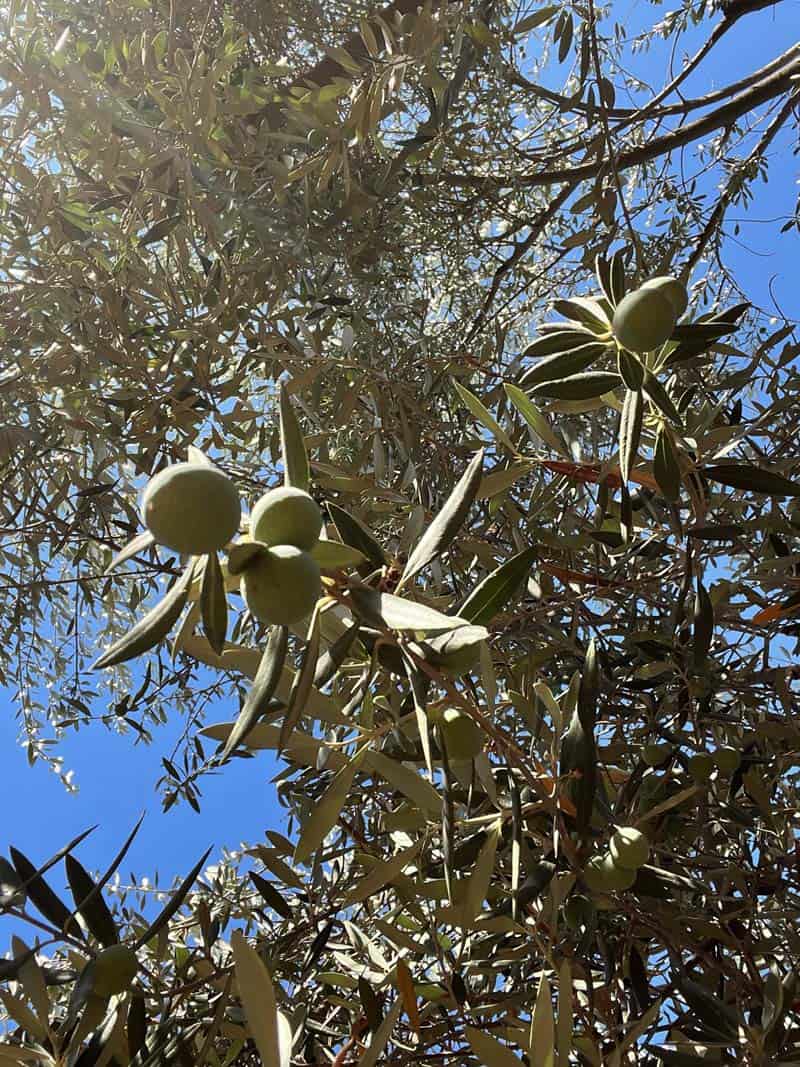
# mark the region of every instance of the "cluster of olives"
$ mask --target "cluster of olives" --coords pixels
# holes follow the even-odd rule
[[[649,842],[644,834],[634,828],[624,827],[616,830],[610,839],[608,851],[600,856],[596,856],[589,860],[582,874],[588,889],[597,892],[625,891],[635,883],[637,869],[647,862],[650,850]]]
[[[688,773],[698,783],[707,781],[716,768],[723,776],[728,777],[735,773],[741,762],[741,755],[734,747],[722,746],[711,751],[703,751],[693,754],[688,761]],[[675,750],[673,746],[666,742],[652,742],[643,746],[641,753],[643,762],[652,767],[660,767],[672,756]]]
[[[320,508],[309,494],[297,488],[284,487],[268,491],[254,507],[250,522],[250,537],[264,548],[246,567],[241,580],[241,592],[251,612],[262,622],[288,625],[309,615],[319,595],[321,571],[310,551],[318,541],[323,522]],[[185,555],[201,555],[222,550],[238,532],[241,519],[241,503],[235,486],[220,470],[204,464],[186,462],[167,467],[151,479],[144,493],[142,505],[143,521],[157,543]]]
[[[688,296],[684,285],[674,276],[660,276],[651,279],[622,299],[615,309],[612,325],[614,335],[621,346],[630,351],[639,353],[648,352],[657,348],[670,338],[677,322],[688,306]]]
[[[256,504],[251,514],[250,535],[252,540],[266,547],[266,551],[255,556],[242,574],[241,591],[250,612],[262,622],[286,625],[299,621],[311,612],[320,594],[320,568],[310,551],[318,541],[323,522],[321,511],[311,496],[302,490],[290,486],[269,490]]]

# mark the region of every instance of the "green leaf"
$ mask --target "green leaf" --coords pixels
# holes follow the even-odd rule
[[[161,219],[153,224],[138,241],[139,247],[144,247],[163,239],[176,228],[178,224],[182,221],[183,216],[178,214]]]
[[[529,388],[543,382],[561,380],[584,371],[607,351],[608,346],[600,342],[594,341],[547,356],[525,371],[519,382],[520,387]]]
[[[384,552],[374,534],[360,522],[338,505],[329,501],[326,505],[331,518],[342,541],[347,545],[361,552],[374,567],[383,567],[387,562]]]
[[[669,431],[665,426],[660,425],[657,433],[653,464],[653,472],[659,487],[666,500],[677,501],[680,496],[682,478],[678,460]]]
[[[471,1026],[466,1026],[465,1032],[473,1052],[482,1067],[521,1067],[521,1060],[511,1052],[511,1050],[484,1031]]]
[[[403,1004],[402,998],[398,996],[379,1027],[374,1033],[368,1047],[358,1062],[358,1067],[377,1067],[381,1056],[389,1040],[401,1013]]]
[[[347,907],[368,898],[400,875],[417,855],[421,849],[422,841],[420,840],[396,855],[387,859],[380,859],[376,865],[349,893],[343,902],[342,906]]]
[[[481,479],[484,453],[481,449],[472,460],[440,511],[412,552],[405,566],[398,588],[414,576],[448,547],[465,520],[475,498]]]
[[[521,36],[530,32],[531,30],[548,22],[560,11],[560,7],[553,5],[548,5],[541,8],[525,18],[516,23],[513,29],[514,36]]]
[[[631,470],[635,465],[641,433],[643,418],[643,397],[641,391],[627,389],[620,421],[619,440],[620,472],[624,483],[629,480]]]
[[[222,654],[226,641],[228,617],[228,610],[225,583],[218,557],[216,552],[211,552],[206,557],[200,593],[200,601],[204,632],[211,646],[218,655]]]
[[[279,405],[281,446],[284,469],[284,484],[308,491],[310,483],[309,465],[303,435],[286,388],[282,385],[280,391]]]
[[[62,900],[57,896],[46,881],[24,854],[13,846],[10,846],[10,857],[30,900],[42,915],[55,927],[77,937],[83,938],[81,929]]]
[[[178,910],[192,887],[197,877],[211,852],[210,846],[195,866],[174,892],[168,902],[156,918],[138,938],[132,947],[136,950],[144,946],[162,930],[166,927],[173,916]]]
[[[647,369],[644,376],[643,387],[650,399],[666,418],[670,420],[677,427],[683,427],[683,421],[675,404],[660,381]]]
[[[515,386],[505,383],[504,388],[509,400],[519,412],[528,425],[544,444],[549,445],[552,450],[569,458],[569,454],[564,445],[555,434],[546,418],[523,391]],[[482,487],[478,498],[483,496]]]
[[[565,328],[565,323],[545,324],[554,328],[548,330],[529,344],[522,354],[524,359],[537,358],[565,352],[589,343],[597,343],[594,334],[585,328]]]
[[[299,719],[306,710],[307,701],[312,688],[319,655],[320,639],[320,613],[318,605],[312,614],[305,647],[300,666],[295,675],[289,695],[286,711],[281,727],[278,754],[282,753]]]
[[[762,493],[773,496],[800,496],[800,484],[771,471],[745,464],[722,464],[703,467],[702,472],[708,479],[732,488]]]
[[[312,810],[310,816],[304,826],[294,854],[294,863],[305,863],[323,842],[337,821],[347,798],[354,779],[362,764],[366,755],[366,750],[362,749],[344,768],[337,773],[327,790]]]
[[[346,657],[359,633],[359,625],[354,623],[347,628],[319,658],[315,672],[313,687],[318,688],[325,686],[333,677],[345,661]]]
[[[168,635],[181,613],[186,603],[194,571],[194,563],[190,562],[183,573],[157,605],[153,608],[120,639],[111,646],[94,664],[92,669],[96,670],[119,664],[144,653],[156,645]]]
[[[701,665],[704,661],[712,644],[715,622],[713,605],[706,589],[698,577],[695,598],[693,620],[693,656],[696,665]]]
[[[441,798],[435,787],[415,770],[401,762],[389,758],[382,753],[371,749],[366,756],[366,765],[370,770],[384,778],[397,790],[405,795],[422,812],[430,816],[438,816],[441,809]]]
[[[620,347],[617,354],[617,363],[619,373],[629,390],[638,391],[642,389],[645,376],[645,369],[639,357],[626,349]]]
[[[493,416],[478,398],[464,386],[453,380],[453,385],[460,398],[472,415],[499,441],[511,452],[516,451],[512,441]]]
[[[608,372],[596,371],[574,375],[556,382],[544,382],[533,388],[532,395],[559,400],[585,400],[600,397],[619,387],[622,383],[618,374]]]
[[[568,1065],[572,1044],[574,1010],[573,1005],[573,987],[571,965],[569,959],[563,959],[559,971],[558,996],[558,1010],[556,1042],[559,1059],[559,1066]]]
[[[246,738],[255,723],[268,711],[271,700],[280,681],[288,646],[288,628],[284,626],[273,626],[254,679],[232,731],[226,740],[221,759],[227,759],[230,755]]]
[[[550,985],[544,971],[541,976],[531,1024],[530,1055],[531,1063],[541,1067],[554,1067],[555,1057],[555,1026]]]
[[[284,919],[290,919],[293,913],[291,908],[273,884],[264,878],[256,872],[251,871],[249,876],[259,894],[270,909],[271,908]]]
[[[69,854],[65,857],[65,869],[76,909],[83,918],[90,933],[105,947],[119,943],[119,936],[115,921],[102,895],[92,878],[76,858]]]
[[[490,886],[495,864],[496,853],[501,831],[501,824],[498,820],[488,832],[472,871],[467,881],[464,898],[462,914],[464,925],[469,928],[480,913]]]
[[[322,570],[336,570],[356,567],[366,562],[366,557],[362,551],[349,545],[335,541],[320,539],[311,550],[311,555],[317,562]]]
[[[234,930],[230,941],[234,962],[237,983],[249,1030],[263,1064],[275,1065],[275,1067],[288,1067],[289,1057],[282,1058],[279,1037],[277,1005],[272,981],[265,965],[256,951],[249,944],[240,930]]]
[[[109,574],[126,562],[141,552],[146,550],[155,544],[155,539],[148,529],[135,537],[124,546],[113,558],[106,568],[103,574]]]
[[[353,588],[351,594],[355,609],[366,621],[376,623],[391,630],[420,632],[429,634],[442,633],[468,625],[467,620],[459,617],[448,616],[432,608],[390,594],[380,593],[363,588]],[[489,635],[484,630],[484,637]]]
[[[582,297],[574,297],[570,299],[558,299],[553,302],[553,308],[556,313],[585,326],[595,334],[607,334],[611,330],[611,325],[600,302],[594,299]]]
[[[528,576],[537,556],[537,549],[531,546],[507,560],[480,582],[478,586],[468,595],[459,612],[460,617],[476,625],[487,625],[498,612],[503,609],[519,590]]]

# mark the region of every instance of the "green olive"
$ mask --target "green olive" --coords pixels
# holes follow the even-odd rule
[[[142,505],[142,519],[157,543],[182,554],[201,555],[222,549],[238,531],[241,514],[241,505],[235,486],[220,470],[202,464],[180,463],[166,468],[152,478],[145,489]]]
[[[671,756],[673,749],[669,743],[664,743],[652,742],[643,746],[641,756],[646,765],[653,767],[661,766]]]
[[[573,893],[565,903],[563,908],[565,923],[570,930],[578,932],[591,921],[592,915],[596,910],[590,899],[578,893]]]
[[[693,780],[698,783],[702,783],[708,781],[714,770],[715,764],[714,757],[709,752],[700,752],[692,755],[688,762],[688,771]]]
[[[319,566],[310,554],[294,546],[276,545],[264,552],[243,572],[240,588],[248,608],[255,617],[266,623],[289,625],[299,621],[311,613],[320,595],[320,573]]]
[[[634,871],[647,862],[650,851],[649,843],[644,834],[634,828],[628,827],[623,827],[616,830],[611,839],[609,845],[610,855],[615,865],[630,870]]]
[[[658,347],[668,339],[673,331],[677,318],[672,302],[657,289],[646,289],[642,288],[628,294],[619,303],[614,314],[612,327],[614,335],[623,347],[634,352],[648,352]]]
[[[98,955],[89,965],[92,969],[91,991],[95,996],[108,997],[126,992],[130,987],[139,969],[137,957],[133,949],[125,945],[117,944],[104,949]]]
[[[634,884],[636,877],[636,872],[623,867],[618,867],[614,862],[610,854],[606,853],[605,855],[594,857],[588,861],[584,869],[583,876],[585,882],[589,889],[595,892],[603,892],[622,891],[628,889]]]
[[[741,755],[737,750],[729,746],[723,746],[715,751],[712,755],[713,760],[722,775],[729,776],[733,775],[738,769],[741,763]]]
[[[479,726],[468,715],[454,708],[449,708],[443,712],[441,722],[448,758],[458,760],[470,760],[476,756],[482,751],[484,743],[484,736]]]
[[[253,540],[269,545],[291,545],[308,551],[317,543],[322,527],[322,515],[318,505],[309,494],[297,488],[286,486],[270,490],[261,497],[252,510],[250,521],[250,533]]]
[[[644,290],[655,290],[665,297],[670,303],[675,313],[676,319],[681,318],[688,306],[688,296],[685,285],[678,279],[673,276],[657,276],[647,281],[640,287]]]

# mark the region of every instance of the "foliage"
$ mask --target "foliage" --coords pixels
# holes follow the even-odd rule
[[[729,208],[746,205],[796,111],[800,53],[794,45],[764,68],[696,97],[680,90],[734,26],[758,21],[762,0],[687,4],[635,38],[593,5],[392,3],[378,13],[359,3],[143,3],[10,0],[0,41],[2,113],[0,462],[3,468],[2,682],[14,690],[29,756],[62,768],[52,742],[97,719],[145,740],[166,714],[187,716],[186,748],[165,766],[164,802],[199,804],[204,773],[236,774],[236,759],[268,749],[282,759],[276,787],[289,827],[208,868],[206,854],[152,917],[136,889],[107,892],[133,838],[97,877],[79,863],[79,838],[41,866],[17,848],[0,865],[0,907],[30,931],[0,963],[7,1031],[0,1063],[68,1064],[515,1064],[797,1063],[796,692],[791,643],[797,610],[797,345],[791,319],[752,307],[727,268]],[[141,533],[136,494],[167,462],[213,460],[250,505],[280,481],[312,492],[327,520],[315,549],[324,591],[309,621],[268,631],[246,613],[238,584],[259,549],[244,538],[220,555],[184,561]],[[649,354],[622,350],[610,330],[615,306],[654,275],[676,275],[690,288],[690,308],[665,344]],[[584,879],[622,826],[645,833],[650,857],[609,893]],[[122,943],[136,950],[140,968],[129,991],[104,997],[93,984],[97,955]],[[654,93],[635,72],[637,57],[682,47],[683,35],[700,45],[678,74]],[[456,708],[479,729],[483,749],[472,761],[449,758],[443,710]],[[231,707],[227,722],[205,721],[211,701]],[[49,884],[63,861],[71,902]],[[774,240],[793,240],[798,218],[787,218]]]

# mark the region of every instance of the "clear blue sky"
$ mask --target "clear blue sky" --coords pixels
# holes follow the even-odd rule
[[[133,746],[131,734],[119,738],[98,724],[71,735],[61,746],[66,766],[74,769],[80,792],[69,796],[55,776],[44,766],[28,767],[24,750],[17,743],[18,725],[11,699],[8,695],[0,720],[0,759],[6,799],[0,846],[4,853],[12,842],[36,862],[42,861],[84,828],[97,822],[99,827],[77,854],[90,870],[105,866],[143,809],[149,814],[122,870],[123,880],[132,869],[138,876],[158,876],[163,886],[188,870],[208,846],[235,848],[242,842],[258,842],[266,827],[285,829],[284,811],[278,807],[270,778],[278,768],[271,754],[259,753],[252,761],[236,761],[215,777],[204,777],[201,815],[182,803],[163,816],[154,784],[161,773],[160,757],[169,753],[184,723],[176,720],[156,733],[153,746]],[[729,247],[729,261],[757,304],[771,308],[770,284],[788,316],[800,317],[797,281],[797,232],[778,236],[781,222],[763,223],[792,213],[797,192],[797,157],[791,155],[793,131],[787,130],[771,152],[770,185],[756,185],[755,198],[746,211],[736,206],[729,218],[742,220],[739,242]],[[793,0],[743,20],[687,84],[686,95],[706,92],[770,60],[793,42],[800,26],[800,5]],[[665,10],[639,1],[614,5],[614,18],[622,24],[638,26],[663,15]],[[636,63],[651,84],[660,85],[666,72],[664,60],[642,54]],[[236,708],[220,708],[208,721],[234,718]],[[698,35],[691,34],[686,51],[692,51]],[[60,874],[52,876],[55,888],[63,889]]]

